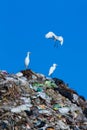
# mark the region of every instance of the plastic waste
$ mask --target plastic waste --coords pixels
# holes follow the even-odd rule
[[[52,115],[52,113],[48,110],[39,110],[39,113],[42,114],[48,115]]]
[[[70,110],[70,108],[68,107],[62,107],[64,108],[60,108],[58,109],[61,114],[67,114]]]
[[[17,77],[22,77],[23,75],[23,73],[21,72],[19,72],[17,73],[16,74]]]
[[[15,107],[11,109],[11,112],[15,113],[19,113],[25,110],[26,110],[30,111],[30,107],[32,107],[32,105],[30,104],[26,104],[22,105]]]
[[[54,104],[53,107],[54,110],[57,110],[62,107],[61,106],[60,104]]]
[[[24,70],[22,75],[18,71],[18,75],[14,74],[2,73],[0,70],[0,130],[87,130],[87,101],[83,98],[85,97],[79,96],[75,91],[71,90],[68,86],[68,89],[66,85],[62,80],[54,78],[55,79],[47,78],[39,73],[39,75],[30,70]]]
[[[35,122],[35,127],[39,128],[44,127],[46,123],[44,122],[46,121],[37,120],[39,121]]]
[[[38,106],[37,105],[38,109],[46,109],[46,106],[43,104]]]
[[[46,93],[42,92],[38,92],[38,94],[42,99],[47,100],[45,101],[50,103],[51,97],[49,97]]]
[[[78,100],[78,95],[74,94],[73,95],[73,100],[76,101]]]
[[[30,104],[31,102],[30,98],[24,97],[20,97],[20,99],[24,101],[24,103]]]
[[[45,81],[45,85],[50,88],[54,88],[57,87],[56,84],[52,81],[50,80],[48,81],[49,80]]]
[[[39,73],[37,73],[38,79],[44,81],[46,79],[44,75]]]
[[[63,123],[60,119],[57,124],[58,124],[61,130],[70,130],[69,127],[70,126],[67,126],[64,122]]]
[[[43,88],[42,87],[38,87],[34,86],[33,89],[38,92],[42,92],[43,90]]]
[[[34,75],[32,75],[32,79],[36,80],[38,78]]]
[[[33,86],[38,87],[43,87],[43,84],[39,83],[33,83]]]
[[[18,78],[18,79],[20,83],[20,84],[25,85],[29,84],[28,83],[26,78],[24,77],[20,77],[22,78]]]

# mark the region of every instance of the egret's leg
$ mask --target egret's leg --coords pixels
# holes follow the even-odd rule
[[[55,42],[54,47],[58,48],[58,44],[59,43]]]
[[[54,47],[56,47],[56,43],[55,41]]]

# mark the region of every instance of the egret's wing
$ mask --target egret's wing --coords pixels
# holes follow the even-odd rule
[[[63,43],[64,41],[62,36],[58,36],[58,40],[59,40],[61,45],[63,45]]]
[[[63,45],[63,41],[61,41],[60,44]]]
[[[52,32],[48,32],[45,36],[45,38],[52,38],[56,35]]]

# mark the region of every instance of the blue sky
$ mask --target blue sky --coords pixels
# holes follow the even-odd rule
[[[72,88],[77,91],[80,95],[84,95],[87,99],[87,0],[42,0],[44,1],[38,0],[4,0],[0,2],[0,69],[2,70],[6,70],[11,73],[15,73],[21,70],[25,69],[24,63],[24,59],[28,50],[29,51],[31,52],[30,59],[30,63],[29,68],[36,72],[45,74],[47,76],[49,69],[49,68],[53,63],[57,63],[59,65],[58,66],[53,76],[62,79],[67,83],[69,84],[70,88]],[[54,41],[45,38],[45,34],[50,31],[52,31],[58,35],[62,35],[64,38],[64,45],[62,46],[59,44],[58,48],[54,48]]]

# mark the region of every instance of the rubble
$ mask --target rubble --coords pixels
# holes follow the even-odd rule
[[[51,79],[46,77],[42,74],[36,73],[31,70],[21,70],[23,71],[16,73],[18,74],[10,74],[5,71],[0,71],[0,130],[87,130],[87,103],[86,99],[82,96],[81,96],[74,90],[70,89],[70,87],[61,80],[56,78]]]

